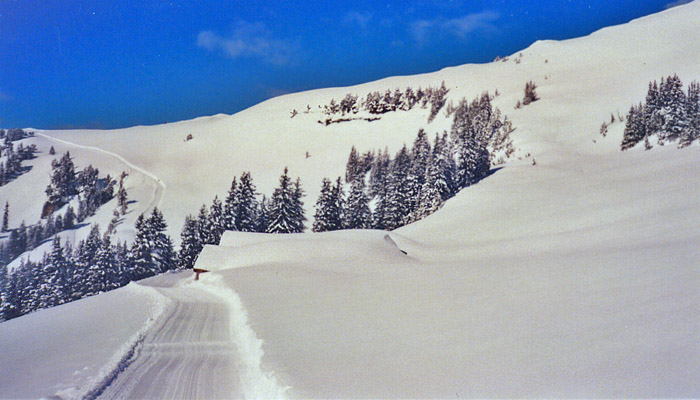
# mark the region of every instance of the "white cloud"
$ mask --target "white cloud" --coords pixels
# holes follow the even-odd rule
[[[257,57],[276,65],[287,65],[293,63],[299,46],[293,41],[285,39],[275,38],[266,25],[260,22],[252,23],[243,20],[235,22],[230,36],[223,36],[209,30],[200,32],[197,38],[197,46],[213,52],[220,52],[225,56],[233,59],[241,57]]]
[[[477,13],[470,14],[457,18],[447,19],[443,18],[439,18],[428,20],[419,20],[413,21],[410,25],[411,34],[416,42],[420,45],[424,44],[432,35],[441,34],[449,34],[461,38],[466,38],[468,35],[477,30],[495,30],[496,26],[492,23],[500,17],[498,13],[491,11],[484,11]]]
[[[347,13],[344,18],[344,23],[348,25],[351,24],[357,24],[363,31],[366,30],[372,18],[372,14],[368,13],[363,13],[355,11]]]
[[[682,5],[686,4],[691,2],[693,0],[676,0],[665,5],[665,9],[667,9]]]

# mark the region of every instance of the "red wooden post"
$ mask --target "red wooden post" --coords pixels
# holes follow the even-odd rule
[[[204,273],[209,272],[208,270],[196,268],[193,268],[193,270],[195,273],[195,280],[198,281],[199,279],[199,275],[200,273]]]

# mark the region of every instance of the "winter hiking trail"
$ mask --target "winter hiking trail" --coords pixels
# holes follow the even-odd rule
[[[193,282],[179,274],[166,274],[141,283],[169,300],[166,309],[143,337],[125,366],[108,385],[100,390],[97,399],[125,399],[138,398],[161,399],[200,398],[285,398],[288,388],[280,387],[272,377],[263,373],[260,364],[262,357],[261,342],[249,326],[245,312],[236,293],[232,290],[221,285],[218,277],[207,277],[209,282]]]
[[[130,168],[154,181],[156,185],[152,200],[147,209],[147,210],[151,210],[156,207],[161,208],[164,195],[167,186],[161,179],[149,171],[130,162],[120,155],[94,146],[90,146],[82,145],[35,131],[34,133],[39,136],[71,146],[101,153],[114,158],[125,164]]]

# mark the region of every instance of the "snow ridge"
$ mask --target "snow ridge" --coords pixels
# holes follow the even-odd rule
[[[97,375],[93,378],[88,386],[81,388],[71,388],[59,390],[55,395],[59,398],[64,399],[95,399],[115,380],[120,373],[126,369],[133,360],[137,358],[142,343],[147,334],[165,311],[170,300],[165,296],[160,293],[154,288],[144,286],[134,282],[126,286],[129,290],[140,292],[151,297],[153,301],[151,315],[141,329],[133,334],[112,357],[110,361],[102,367]]]
[[[222,302],[230,308],[230,334],[236,348],[242,364],[241,366],[240,379],[244,396],[250,399],[288,399],[287,391],[292,387],[280,385],[272,371],[264,371],[262,367],[262,360],[264,353],[262,346],[263,341],[258,338],[250,326],[247,315],[240,298],[236,292],[226,284],[221,276],[214,273],[203,275],[199,282],[193,282],[192,284],[205,291],[222,299]]]
[[[158,177],[154,174],[132,163],[116,153],[93,146],[82,145],[62,139],[61,139],[34,131],[34,133],[39,136],[71,146],[94,151],[108,155],[117,159],[131,168],[155,181],[159,187],[154,193],[153,198],[148,209],[152,209],[155,207],[162,208],[162,204],[165,192],[167,188],[166,184]]]

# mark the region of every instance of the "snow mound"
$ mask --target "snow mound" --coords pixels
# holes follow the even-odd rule
[[[344,230],[331,232],[304,234],[269,234],[236,232],[230,231],[224,233],[218,246],[209,245],[204,248],[197,260],[195,268],[210,270],[220,270],[263,265],[297,263],[321,269],[339,270],[350,264],[361,265],[368,269],[377,264],[394,265],[411,259],[404,250],[398,247],[392,236],[396,234],[378,230]],[[352,270],[358,270],[355,265]]]

